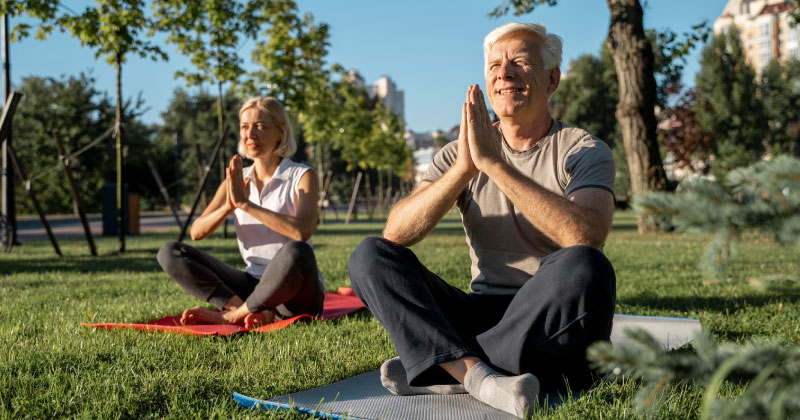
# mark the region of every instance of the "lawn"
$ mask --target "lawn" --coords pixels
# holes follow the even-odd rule
[[[0,258],[0,418],[161,418],[287,418],[287,413],[271,414],[240,409],[230,396],[233,391],[265,399],[334,382],[379,367],[384,360],[395,355],[389,336],[367,311],[335,321],[300,324],[269,334],[247,334],[231,338],[197,338],[170,334],[97,330],[81,327],[80,322],[140,322],[176,313],[199,303],[163,274],[154,258],[163,242],[177,238],[177,231],[128,237],[126,255],[115,255],[116,237],[98,238],[99,257],[92,258],[83,239],[59,240],[66,257],[58,259],[47,241],[28,242]],[[773,337],[792,344],[800,342],[800,293],[759,292],[744,284],[704,285],[696,266],[708,236],[664,233],[638,235],[632,213],[618,213],[604,251],[616,268],[618,285],[617,313],[696,317],[720,339],[742,342],[755,337]],[[315,235],[315,251],[329,291],[349,284],[346,267],[349,254],[363,237],[380,234],[381,223],[323,224]],[[453,284],[466,289],[469,281],[469,259],[461,225],[456,217],[445,220],[426,240],[413,248],[424,264]],[[630,405],[637,384],[625,381],[601,383],[592,394],[539,415],[548,418],[642,418]],[[771,273],[798,273],[797,248],[783,248],[753,234],[741,245],[729,271],[735,280]],[[703,393],[695,387],[682,387],[671,395],[658,418],[683,419],[696,417]],[[215,237],[195,244],[234,265],[242,265],[234,239]],[[306,418],[296,413],[290,418]]]

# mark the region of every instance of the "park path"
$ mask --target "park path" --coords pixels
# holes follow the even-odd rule
[[[54,233],[57,238],[72,238],[85,236],[79,217],[71,215],[58,215],[56,216],[48,216],[47,219]],[[148,213],[140,213],[140,233],[155,232],[178,228],[174,218],[170,213]],[[18,217],[17,223],[18,231],[18,240],[22,242],[29,240],[47,240],[47,234],[38,217],[33,216]],[[102,214],[96,214],[88,214],[87,217],[93,236],[102,236]],[[186,215],[181,215],[183,221]]]

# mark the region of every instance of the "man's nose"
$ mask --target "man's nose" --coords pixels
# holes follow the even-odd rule
[[[505,80],[513,78],[513,73],[511,63],[510,61],[505,60],[501,62],[499,67],[497,71],[497,78]]]

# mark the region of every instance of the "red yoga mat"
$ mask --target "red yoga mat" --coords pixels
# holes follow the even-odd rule
[[[331,293],[325,293],[322,313],[317,317],[307,314],[303,314],[290,318],[264,325],[258,328],[250,329],[243,326],[220,324],[180,325],[180,315],[169,316],[145,323],[81,323],[81,326],[106,329],[129,328],[141,331],[157,331],[177,333],[196,336],[226,336],[249,331],[260,332],[266,332],[284,328],[291,324],[301,320],[310,320],[314,319],[325,320],[337,319],[355,311],[365,308],[365,306],[350,288],[340,287],[337,294]]]

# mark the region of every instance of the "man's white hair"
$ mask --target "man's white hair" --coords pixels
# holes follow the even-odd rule
[[[563,43],[560,37],[552,33],[547,33],[545,25],[530,23],[508,23],[493,30],[485,37],[483,46],[485,66],[485,71],[488,71],[488,56],[492,46],[500,39],[513,32],[522,32],[533,35],[543,41],[541,49],[541,56],[545,69],[549,70],[555,67],[559,67],[562,59],[562,47]]]

